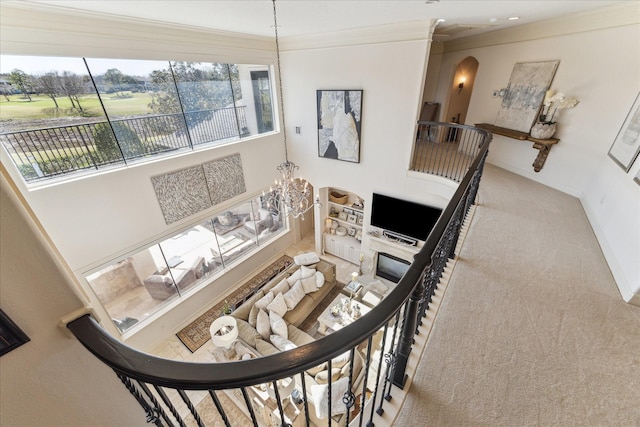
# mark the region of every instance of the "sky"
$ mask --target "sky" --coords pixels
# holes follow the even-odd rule
[[[0,73],[9,73],[15,69],[19,69],[28,74],[35,75],[40,75],[52,71],[69,71],[79,74],[88,74],[83,59],[81,58],[28,56],[0,55]],[[150,74],[152,70],[164,69],[168,67],[168,61],[152,61],[108,59],[87,58],[87,62],[91,68],[94,75],[100,75],[112,68],[117,68],[124,74],[136,76],[145,76]]]

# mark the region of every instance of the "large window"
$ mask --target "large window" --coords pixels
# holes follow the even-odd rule
[[[35,181],[66,174],[133,162],[163,153],[176,153],[199,146],[227,143],[249,136],[274,130],[273,106],[268,65],[83,58],[36,57],[0,55],[0,141],[26,181]]]
[[[278,213],[268,208],[262,197],[255,197],[232,207],[201,223],[184,230],[140,251],[117,260],[98,271],[85,276],[88,284],[119,330],[123,332],[145,320],[163,306],[179,298],[196,285],[215,278],[226,267],[233,266],[239,259],[260,247],[284,230],[284,223]]]

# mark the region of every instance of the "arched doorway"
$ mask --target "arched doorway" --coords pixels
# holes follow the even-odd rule
[[[444,121],[449,121],[457,123],[465,123],[467,113],[479,64],[477,60],[473,57],[469,56],[460,62],[456,67],[449,92],[447,113],[444,117]]]

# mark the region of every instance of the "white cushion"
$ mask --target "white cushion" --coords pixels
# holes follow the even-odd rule
[[[273,311],[279,315],[284,316],[288,310],[287,304],[283,296],[280,292],[267,307],[267,311]]]
[[[284,299],[288,310],[293,310],[304,297],[305,295],[305,291],[302,284],[299,279],[290,290],[284,294]]]
[[[298,347],[292,342],[286,338],[281,337],[283,336],[277,335],[271,335],[270,338],[271,343],[277,348],[282,351],[293,349]]]
[[[331,367],[334,368],[341,368],[347,364],[350,360],[350,351],[347,351],[335,357],[331,360]]]
[[[256,301],[254,305],[259,309],[266,309],[266,308],[273,300],[275,296],[274,292],[270,291],[265,295],[257,301]]]
[[[268,340],[271,333],[271,329],[270,325],[269,316],[264,310],[260,309],[257,316],[256,329],[263,339]]]
[[[309,293],[316,292],[318,288],[316,283],[316,279],[315,275],[312,276],[301,280],[301,283],[305,293],[307,294]]]
[[[297,269],[292,275],[287,278],[287,280],[290,286],[293,286],[301,277],[301,270],[299,269]]]
[[[309,268],[305,266],[301,266],[300,268],[301,274],[300,278],[302,279],[310,277],[314,275],[315,275],[316,271],[315,269]]]
[[[320,261],[320,259],[317,253],[313,252],[312,252],[301,254],[294,256],[294,261],[296,265],[308,265],[316,263]]]
[[[316,286],[317,288],[321,288],[325,282],[325,278],[323,273],[319,271],[317,271],[315,275]]]
[[[347,412],[347,408],[342,399],[344,395],[348,390],[349,382],[349,378],[342,378],[331,384],[332,389],[331,392],[331,415],[343,414]],[[315,407],[317,419],[323,419],[328,417],[328,384],[323,384],[321,385],[311,385],[311,391],[313,404]]]
[[[273,311],[269,311],[269,316],[270,326],[273,333],[280,336],[284,338],[288,338],[288,330],[286,322],[278,314]]]
[[[274,294],[282,293],[283,294],[287,292],[289,290],[290,286],[288,282],[285,277],[285,279],[283,279],[276,285],[270,290],[274,292]]]

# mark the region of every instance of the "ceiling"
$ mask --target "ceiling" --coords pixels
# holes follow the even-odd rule
[[[493,1],[432,0],[276,0],[279,37],[301,36],[388,24],[436,19],[444,19],[436,31],[440,40],[448,40],[576,13],[622,2],[611,0],[531,0],[527,1],[501,0]],[[273,36],[273,5],[271,0],[181,0],[177,1],[161,0],[2,0],[4,5],[29,3],[34,6],[66,8],[141,19],[152,21],[265,36]],[[511,21],[507,18],[515,16],[521,19]]]

